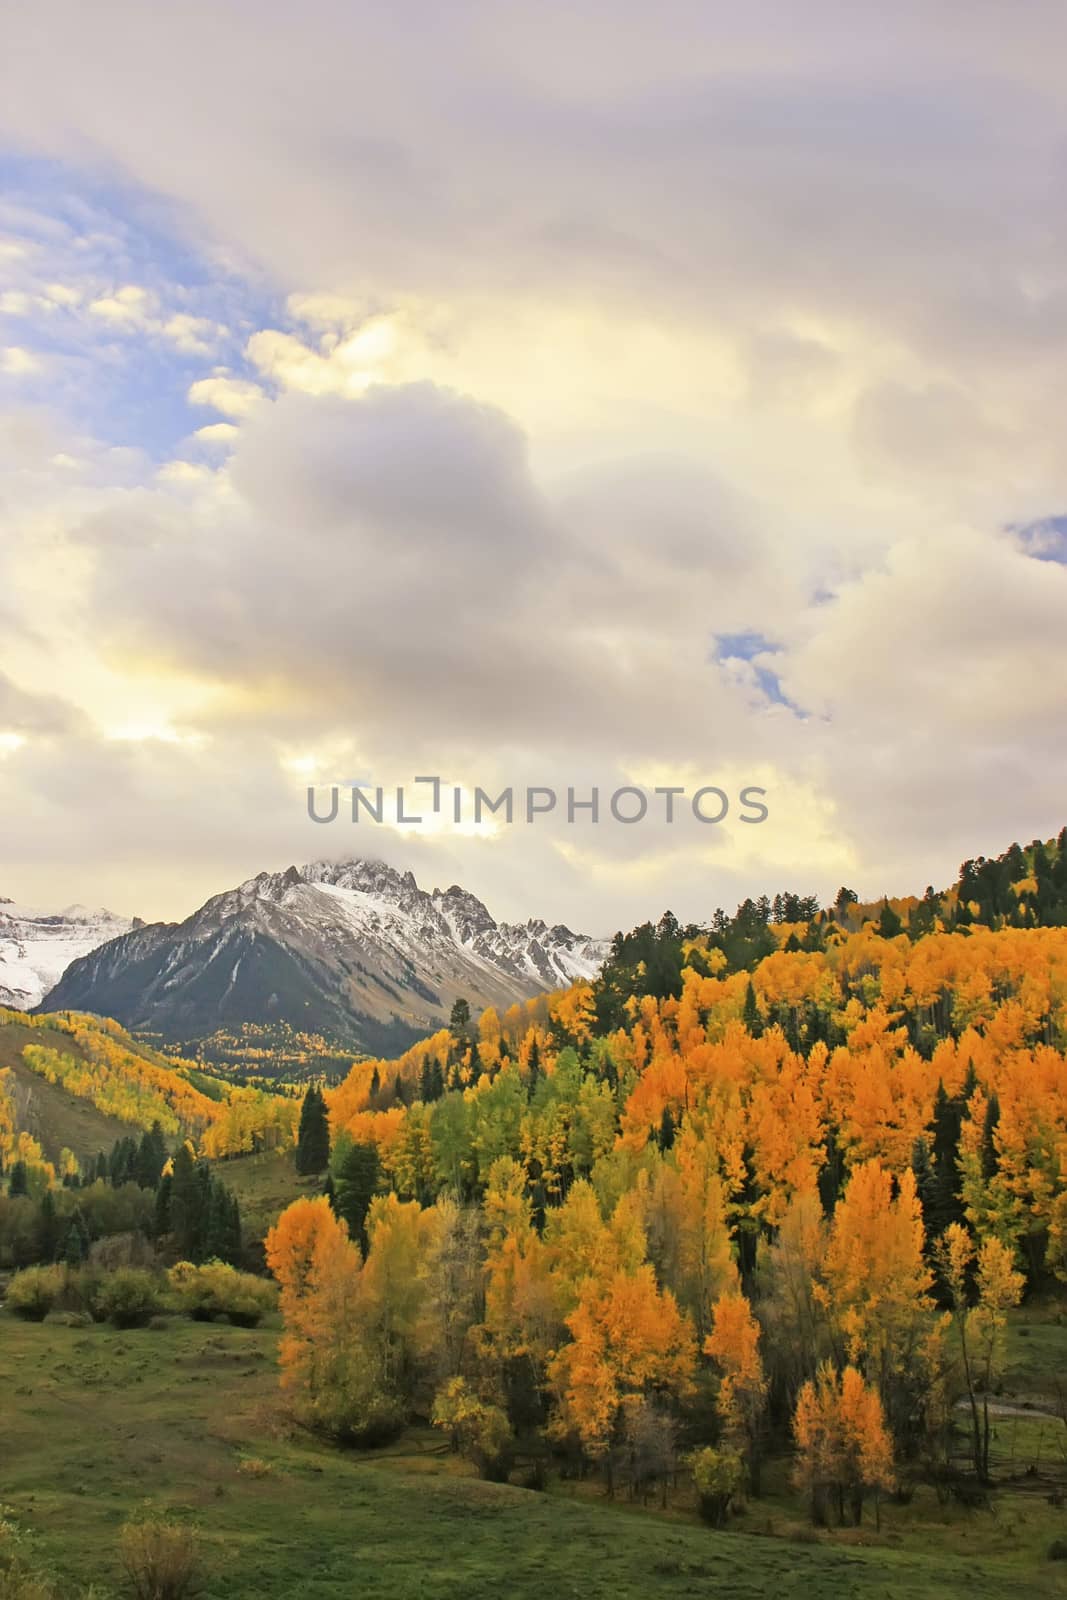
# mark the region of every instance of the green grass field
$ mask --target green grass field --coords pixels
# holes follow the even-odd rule
[[[320,1179],[302,1179],[296,1174],[292,1149],[266,1151],[252,1155],[244,1155],[217,1163],[215,1170],[220,1178],[237,1196],[240,1206],[243,1231],[246,1241],[262,1239],[284,1209],[302,1194],[315,1194],[321,1191]]]
[[[123,1334],[102,1326],[27,1325],[0,1313],[0,1499],[29,1535],[36,1560],[52,1572],[63,1595],[93,1582],[99,1597],[123,1595],[115,1548],[121,1525],[145,1503],[198,1526],[202,1539],[208,1600],[371,1597],[375,1600],[544,1600],[544,1596],[636,1600],[640,1596],[717,1596],[743,1600],[932,1600],[936,1597],[1050,1596],[1067,1592],[1067,1570],[1044,1560],[1048,1540],[1067,1531],[1067,1514],[1048,1507],[1041,1495],[1003,1499],[995,1512],[943,1512],[930,1505],[886,1508],[881,1535],[871,1527],[831,1538],[806,1533],[784,1478],[728,1532],[712,1533],[682,1507],[667,1515],[605,1500],[600,1489],[542,1494],[474,1481],[430,1432],[414,1430],[390,1449],[367,1456],[344,1455],[289,1429],[279,1402],[274,1358],[277,1328],[244,1330],[172,1319],[159,1328]],[[756,1537],[770,1530],[803,1534],[802,1538]]]

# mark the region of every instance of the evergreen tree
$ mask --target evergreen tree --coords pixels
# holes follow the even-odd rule
[[[982,1175],[987,1182],[996,1175],[998,1168],[998,1159],[995,1141],[995,1133],[1000,1120],[1000,1107],[997,1095],[992,1092],[987,1104],[983,1128],[981,1152],[982,1156]]]
[[[167,1157],[167,1151],[164,1133],[160,1123],[157,1119],[142,1137],[137,1154],[135,1173],[136,1180],[140,1187],[155,1190],[158,1186]]]
[[[760,1037],[763,1030],[763,1021],[758,1006],[753,982],[749,980],[746,990],[742,1014],[742,1020],[747,1031],[753,1037]]]
[[[470,1030],[471,1015],[469,1003],[465,997],[458,997],[454,1003],[451,1010],[449,1026],[450,1031],[457,1045],[461,1047],[467,1043]]]
[[[138,1150],[138,1143],[130,1136],[125,1136],[114,1144],[108,1163],[108,1177],[113,1187],[121,1187],[125,1182],[137,1181]]]
[[[533,1100],[539,1083],[544,1076],[540,1061],[540,1051],[538,1041],[535,1035],[531,1043],[528,1059],[528,1080],[527,1085],[528,1099]]]
[[[28,1176],[26,1164],[21,1160],[17,1160],[11,1168],[7,1194],[13,1198],[28,1195]]]
[[[174,1158],[168,1201],[168,1232],[173,1235],[176,1250],[181,1258],[193,1260],[198,1256],[203,1218],[203,1199],[202,1186],[197,1167],[188,1144],[183,1142]]]
[[[163,1237],[170,1232],[170,1203],[172,1188],[172,1178],[169,1173],[161,1177],[160,1183],[156,1191],[156,1200],[152,1230],[153,1236],[158,1239]]]
[[[60,1226],[52,1190],[46,1188],[40,1203],[38,1222],[39,1227],[38,1250],[41,1261],[51,1262],[55,1259],[59,1242]]]
[[[336,1178],[335,1211],[346,1221],[351,1237],[359,1243],[362,1250],[366,1253],[367,1241],[365,1228],[367,1213],[377,1189],[379,1174],[379,1160],[377,1148],[374,1144],[354,1143],[345,1155]]]
[[[858,903],[858,896],[856,892],[849,888],[842,886],[838,891],[834,901],[833,912],[836,921],[843,926],[848,924],[850,908]]]
[[[230,1213],[228,1193],[221,1183],[214,1179],[210,1182],[204,1231],[204,1243],[203,1252],[206,1259],[229,1260]]]
[[[441,1098],[444,1092],[444,1078],[440,1062],[434,1059],[424,1061],[420,1076],[420,1098],[424,1104],[432,1104]]]
[[[838,1201],[843,1171],[843,1164],[837,1130],[833,1125],[828,1125],[825,1138],[826,1159],[818,1175],[818,1191],[825,1215],[832,1218]]]
[[[662,1115],[658,1135],[658,1144],[661,1151],[665,1152],[671,1149],[674,1143],[676,1134],[676,1123],[669,1107],[665,1106]]]
[[[86,1223],[79,1207],[72,1215],[63,1246],[63,1259],[67,1266],[74,1268],[80,1267],[88,1258],[91,1241]]]
[[[927,1250],[931,1250],[937,1235],[937,1227],[939,1196],[939,1186],[928,1139],[921,1137],[916,1140],[913,1150],[911,1165],[916,1182],[916,1189],[922,1211]]]
[[[317,1086],[313,1085],[307,1089],[302,1106],[295,1155],[296,1171],[302,1175],[312,1175],[322,1172],[329,1164],[330,1141],[327,1111],[324,1097]]]
[[[237,1266],[241,1261],[242,1242],[239,1205],[236,1197],[218,1178],[210,1178],[204,1228],[203,1254],[205,1259],[215,1259]]]
[[[885,939],[894,939],[903,931],[903,924],[901,918],[890,905],[886,896],[880,911],[878,929],[880,936]]]
[[[932,1207],[931,1222],[932,1236],[938,1236],[952,1223],[962,1223],[964,1219],[958,1156],[965,1100],[970,1091],[965,1084],[963,1096],[951,1098],[946,1093],[943,1083],[939,1083],[934,1103],[933,1161],[936,1180],[936,1192]]]

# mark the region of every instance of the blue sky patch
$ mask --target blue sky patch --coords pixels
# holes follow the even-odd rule
[[[191,245],[189,216],[102,173],[8,152],[0,156],[0,350],[20,352],[6,367],[18,398],[60,409],[77,428],[108,444],[140,448],[154,461],[170,459],[179,443],[196,429],[218,419],[211,409],[188,404],[189,385],[222,369],[238,378],[253,377],[243,349],[255,329],[289,324],[281,298],[251,270],[239,273],[203,235]]]
[[[1035,559],[1067,565],[1067,515],[1056,515],[1028,523],[1009,525],[1008,530],[1016,539],[1025,553]]]

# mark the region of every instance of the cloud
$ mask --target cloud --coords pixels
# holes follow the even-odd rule
[[[44,370],[44,363],[41,357],[31,351],[19,346],[0,347],[0,370],[11,376],[16,377],[35,375]]]
[[[38,694],[20,687],[5,674],[0,671],[0,733],[20,735],[52,735],[68,733],[79,727],[84,720],[73,707],[54,696]]]
[[[262,398],[264,391],[257,385],[247,380],[223,374],[198,380],[191,385],[188,392],[189,401],[195,405],[210,407],[229,417],[240,418],[248,416]]]
[[[94,300],[89,305],[89,313],[123,329],[142,330],[155,325],[155,300],[143,287],[136,285],[125,285],[113,293]]]
[[[654,23],[634,6],[433,9],[367,15],[313,0],[295,32],[280,7],[189,6],[178,17],[122,4],[102,19],[65,0],[41,0],[16,26],[21,71],[0,106],[0,129],[49,158],[1,209],[5,342],[46,363],[68,417],[18,414],[6,467],[16,485],[3,510],[5,605],[47,642],[18,644],[13,677],[73,701],[98,729],[176,727],[202,744],[129,752],[147,809],[187,861],[211,853],[177,809],[187,802],[219,864],[297,854],[281,797],[245,846],[225,785],[243,762],[274,797],[287,759],[400,779],[425,760],[468,780],[622,783],[638,772],[763,773],[779,798],[769,830],[675,837],[567,833],[471,843],[469,861],[520,904],[533,878],[579,922],[583,892],[608,920],[655,897],[688,912],[785,875],[832,894],[838,874],[873,892],[947,880],[959,858],[1062,824],[1063,763],[1050,732],[1062,719],[1062,371],[1067,349],[1067,213],[1062,204],[1064,12],[1042,3],[1006,32],[994,7],[974,7],[962,34],[953,8],[900,6],[883,15],[816,0],[799,35],[771,8],[671,0]],[[53,781],[36,733],[3,764],[25,786]],[[120,759],[101,734],[76,746],[96,806],[106,791],[89,779]],[[45,860],[43,833],[24,819],[28,848]],[[122,854],[121,829],[99,846]]]

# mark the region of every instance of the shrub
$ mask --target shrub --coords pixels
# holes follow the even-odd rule
[[[732,1450],[707,1447],[693,1453],[689,1460],[699,1498],[701,1516],[713,1526],[721,1527],[726,1519],[732,1499],[740,1491],[745,1479],[744,1465],[738,1453]]]
[[[119,1328],[144,1327],[161,1307],[156,1279],[149,1272],[135,1268],[122,1268],[103,1280],[96,1296],[96,1307],[99,1315]]]
[[[186,1262],[179,1263],[167,1274],[172,1301],[178,1309],[196,1320],[210,1320],[224,1316],[234,1325],[254,1328],[276,1304],[276,1288],[270,1281],[239,1271],[222,1261],[214,1260],[198,1267]]]
[[[9,1286],[5,1302],[8,1309],[26,1320],[40,1322],[50,1312],[61,1294],[64,1286],[64,1269],[59,1266],[39,1266],[27,1268],[15,1274]]]
[[[92,1325],[92,1318],[87,1312],[79,1310],[53,1309],[44,1320],[48,1324],[73,1328],[84,1328]]]
[[[1067,1540],[1063,1539],[1056,1539],[1049,1545],[1047,1556],[1050,1561],[1067,1561]]]
[[[454,1377],[446,1383],[435,1398],[432,1416],[433,1426],[450,1431],[454,1447],[472,1461],[482,1478],[499,1482],[506,1481],[513,1458],[513,1436],[506,1412],[498,1404],[484,1400],[470,1388],[462,1377]]]
[[[120,1536],[120,1551],[122,1564],[137,1600],[187,1600],[197,1591],[199,1572],[198,1542],[195,1533],[190,1527],[151,1517],[124,1526]]]

